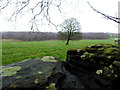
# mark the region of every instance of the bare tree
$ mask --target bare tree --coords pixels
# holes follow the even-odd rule
[[[78,23],[77,19],[73,18],[68,18],[70,19],[67,19],[60,25],[61,29],[61,33],[60,31],[61,37],[62,37],[66,39],[67,40],[66,45],[70,44],[69,43],[69,42],[76,33],[80,32],[81,27],[79,21]]]

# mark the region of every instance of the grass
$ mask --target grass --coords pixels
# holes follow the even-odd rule
[[[65,46],[66,41],[60,41],[56,40],[52,41],[53,40],[49,41],[34,41],[30,42],[26,41],[28,42],[22,41],[2,41],[2,64],[4,65],[9,64],[15,62],[23,61],[24,60],[38,57],[49,56],[54,56],[60,58],[61,60],[65,60],[66,58],[66,54],[67,50],[72,49],[83,48],[90,45],[99,44],[112,44],[115,42],[111,39],[107,40],[84,40],[70,41],[70,44],[66,46],[66,44]]]

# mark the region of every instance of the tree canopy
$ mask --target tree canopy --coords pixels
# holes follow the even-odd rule
[[[70,41],[74,35],[75,36],[78,32],[79,33],[81,28],[80,24],[77,20],[76,18],[71,18],[64,20],[64,22],[60,25],[61,29],[61,34],[60,32],[61,36],[61,37],[65,38],[67,40],[66,45],[70,44],[69,43],[69,39]]]

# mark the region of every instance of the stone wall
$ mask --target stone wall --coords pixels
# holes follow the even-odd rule
[[[120,38],[115,38],[115,44],[119,44],[120,46]]]
[[[120,46],[116,45],[104,45],[100,44],[102,45],[95,45],[87,47],[83,49],[72,50],[68,50],[67,55],[66,65],[65,65],[68,70],[73,74],[78,77],[82,84],[89,89],[96,88],[112,88],[110,89],[118,88],[120,84]]]

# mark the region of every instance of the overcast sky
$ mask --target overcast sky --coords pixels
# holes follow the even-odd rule
[[[54,18],[52,19],[54,23],[58,24],[62,23],[64,19],[70,18],[72,17],[77,18],[81,25],[81,31],[84,32],[112,32],[116,33],[118,32],[117,23],[114,22],[106,19],[99,14],[93,11],[87,3],[87,1],[89,1],[92,6],[98,10],[106,14],[113,16],[117,16],[118,12],[118,2],[119,0],[79,0],[79,3],[72,2],[75,0],[68,0],[65,2],[69,1],[69,3],[62,4],[62,9],[64,13],[65,17],[64,18],[60,17],[59,13],[54,9],[55,10],[51,10],[51,16],[54,16]],[[25,14],[23,18],[23,16],[20,16],[16,23],[12,22],[8,22],[8,17],[9,19],[12,10],[10,10],[10,7],[6,9],[1,11],[0,14],[0,31],[31,31],[29,25],[28,27],[28,22],[30,18],[30,16],[29,14]],[[52,26],[52,29],[47,26],[40,26],[40,31],[47,31],[56,32],[59,30],[55,30]],[[34,1],[33,1],[31,5],[34,4]]]

